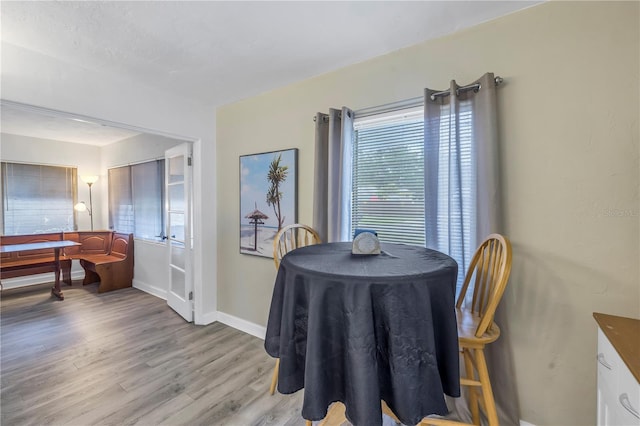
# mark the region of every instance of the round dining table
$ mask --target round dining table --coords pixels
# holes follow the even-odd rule
[[[349,241],[308,246],[291,251],[283,257],[274,286],[265,339],[265,348],[269,355],[280,359],[278,391],[286,395],[304,388],[302,417],[308,420],[322,420],[331,402],[342,401],[346,408],[346,417],[353,425],[382,425],[381,400],[385,401],[403,424],[414,425],[430,414],[444,415],[448,412],[444,395],[460,397],[459,356],[455,308],[455,296],[458,265],[452,258],[440,252],[417,246],[399,244],[381,243],[381,255],[354,255]]]

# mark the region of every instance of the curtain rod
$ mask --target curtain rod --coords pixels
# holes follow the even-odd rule
[[[458,94],[472,90],[476,92],[481,88],[481,84],[479,83],[459,87],[456,91],[456,94]],[[431,100],[435,100],[438,97],[450,96],[450,90],[446,90],[444,91],[436,92],[430,95]],[[494,79],[496,86],[503,82],[503,78],[497,75]]]
[[[382,113],[405,109],[424,104],[424,97],[416,97],[379,106],[366,108],[354,111],[354,118],[360,118],[372,115],[376,115]],[[457,93],[465,92],[471,90],[478,91],[481,87],[480,82],[466,86],[462,86],[457,89]],[[435,100],[438,97],[450,95],[450,90],[444,90],[446,91],[435,92],[430,96],[431,100]],[[496,86],[501,84],[503,82],[503,78],[497,75],[494,79]],[[328,121],[328,116],[324,115],[323,121]],[[312,121],[316,122],[316,116],[314,116]]]
[[[358,119],[370,116],[402,110],[410,108],[417,107],[424,105],[424,96],[417,97],[403,100],[378,106],[366,108],[354,111],[354,118],[358,118]]]

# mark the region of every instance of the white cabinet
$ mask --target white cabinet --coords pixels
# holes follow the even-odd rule
[[[597,375],[597,424],[610,426],[640,426],[640,385],[612,343],[602,329],[602,324],[598,321],[599,325],[598,332]],[[639,336],[628,336],[634,341]]]

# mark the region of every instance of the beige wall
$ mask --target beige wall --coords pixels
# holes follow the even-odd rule
[[[498,91],[502,153],[501,169],[504,193],[505,230],[515,246],[511,284],[502,302],[510,324],[504,324],[513,357],[522,419],[537,425],[595,423],[595,372],[596,326],[591,314],[595,311],[640,318],[639,219],[639,8],[638,2],[552,2],[443,38],[406,49],[218,109],[217,120],[218,236],[218,307],[219,311],[265,326],[275,274],[274,265],[269,259],[239,254],[239,180],[238,159],[240,155],[294,147],[299,148],[299,222],[311,223],[312,215],[314,112],[345,105],[357,109],[420,96],[424,87],[447,88],[451,78],[465,85],[489,70],[506,79]]]

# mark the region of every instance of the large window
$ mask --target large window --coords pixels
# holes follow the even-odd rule
[[[163,159],[110,169],[108,174],[109,184],[109,228],[119,232],[133,233],[136,238],[151,240],[162,241],[164,234],[164,217],[163,213],[164,199],[164,160]]]
[[[425,245],[424,195],[424,129],[423,107],[359,118],[355,116],[354,125],[352,184],[352,205],[351,236],[356,228],[368,228],[376,230],[381,241]]]
[[[77,168],[29,164],[1,162],[2,184],[3,230],[4,235],[10,235],[70,231],[75,230],[75,217],[73,208],[76,196],[77,182]]]
[[[437,158],[426,163],[435,165],[438,170],[425,170],[424,129],[424,109],[419,107],[359,118],[356,114],[354,126],[352,181],[352,207],[351,236],[356,228],[374,228],[382,241],[422,245],[426,244],[425,209],[425,176],[436,175],[437,189],[432,200],[427,200],[427,205],[437,206],[438,247],[461,259],[469,259],[474,247],[463,245],[462,236],[470,234],[475,203],[474,182],[474,155],[472,147],[472,110],[469,102],[462,102],[458,112],[458,126],[452,126],[448,106],[443,106],[438,125],[441,145],[437,151]],[[455,187],[461,188],[459,193],[454,194],[455,202],[446,201],[451,199],[449,179],[459,179]],[[452,136],[459,139],[459,147],[453,153],[448,141]]]

